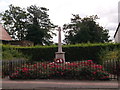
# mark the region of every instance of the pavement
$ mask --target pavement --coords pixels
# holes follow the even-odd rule
[[[72,80],[11,80],[7,78],[3,79],[2,80],[2,89],[5,90],[11,89],[14,90],[12,89],[16,90],[18,89],[21,90],[120,90],[118,81],[114,80],[108,81],[88,81]]]

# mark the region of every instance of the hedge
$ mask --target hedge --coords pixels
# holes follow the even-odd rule
[[[116,48],[120,48],[120,44],[108,43],[99,43],[97,44],[85,44],[69,45],[63,45],[63,50],[65,53],[65,57],[66,61],[75,61],[88,60],[92,60],[96,63],[99,63],[100,61],[99,56],[99,52],[100,54],[101,49],[109,48],[112,49],[118,47]],[[6,48],[15,48],[22,52],[25,55],[29,56],[32,61],[53,61],[55,57],[55,52],[57,52],[57,47],[56,45],[50,46],[38,46],[26,47],[14,46],[6,45],[1,46],[3,47],[3,51]]]

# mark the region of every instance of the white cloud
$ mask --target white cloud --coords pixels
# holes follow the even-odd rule
[[[0,1],[0,10],[3,11],[7,9],[8,5],[9,4],[5,1]]]

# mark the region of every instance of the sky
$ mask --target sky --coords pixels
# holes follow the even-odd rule
[[[19,6],[23,8],[25,8],[31,5],[36,5],[40,7],[45,7],[49,9],[48,13],[51,20],[55,25],[58,25],[62,27],[65,23],[66,24],[70,23],[70,18],[72,18],[72,14],[79,14],[79,15],[81,18],[92,15],[98,15],[98,16],[100,19],[96,21],[101,25],[99,26],[103,26],[104,28],[109,30],[109,34],[111,39],[113,39],[113,37],[118,25],[118,4],[119,0],[0,0],[0,12],[4,12],[2,11],[7,10],[9,5],[12,4],[15,6]],[[57,37],[54,37],[53,40],[55,42],[57,42]],[[64,35],[62,32],[62,39],[64,39]],[[57,31],[56,32],[57,34]]]

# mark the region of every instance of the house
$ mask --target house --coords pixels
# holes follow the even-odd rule
[[[119,23],[116,31],[114,35],[115,44],[116,43],[120,43],[120,0],[118,3],[118,23]]]
[[[10,42],[8,41],[12,41],[12,38],[11,37],[7,32],[2,26],[0,23],[0,41],[1,41],[5,43]]]
[[[9,41],[10,46],[11,45],[20,46],[34,46],[34,43],[30,41],[26,40],[20,40],[22,41],[16,40],[12,40],[14,41]]]
[[[114,35],[115,43],[120,43],[120,22],[119,24],[116,31]]]

